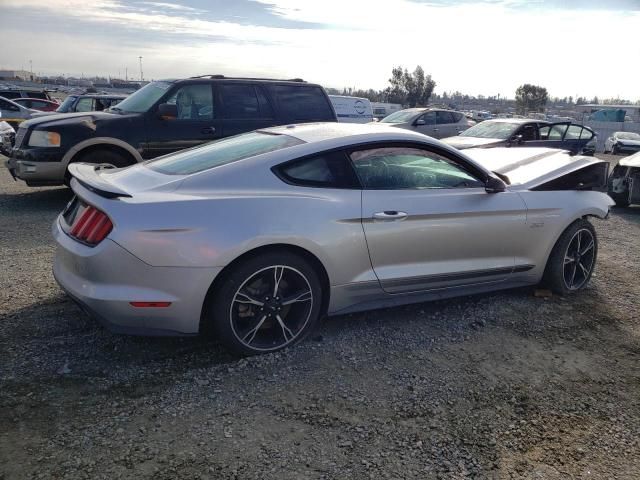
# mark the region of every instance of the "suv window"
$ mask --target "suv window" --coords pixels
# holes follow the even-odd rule
[[[262,92],[253,85],[222,85],[220,88],[221,97],[224,108],[225,117],[234,119],[239,118],[271,118],[273,114],[266,98]]]
[[[38,91],[30,91],[26,92],[28,97],[31,98],[36,98],[45,100],[49,100],[48,95],[46,92]]]
[[[177,106],[178,113],[177,120],[209,120],[214,118],[213,97],[212,86],[209,84],[190,84],[178,88],[174,93],[166,102]]]
[[[352,152],[351,156],[357,175],[364,188],[393,190],[398,189],[407,189],[483,187],[484,183],[476,178],[462,167],[452,160],[437,153],[427,150],[408,147],[385,147]]]
[[[297,185],[314,187],[335,188],[360,188],[359,183],[352,166],[344,152],[331,152],[289,162],[278,167],[274,170],[285,182]]]
[[[320,87],[285,85],[272,85],[269,88],[282,114],[288,121],[335,120],[334,114],[331,105]]]
[[[461,121],[464,117],[465,116],[461,113],[457,112],[450,112],[450,113],[452,116],[455,124]]]
[[[423,114],[420,118],[419,116],[419,120],[423,120],[425,125],[435,125],[436,123],[436,112],[432,111],[430,111]]]
[[[0,96],[5,97],[3,98],[11,99],[20,98],[21,96],[20,92],[14,91],[0,91]]]
[[[74,112],[88,112],[93,111],[95,110],[94,105],[94,99],[85,97],[86,98],[80,98],[75,106]]]
[[[450,112],[444,111],[436,111],[436,123],[440,125],[443,124],[448,124],[455,123],[453,117]]]

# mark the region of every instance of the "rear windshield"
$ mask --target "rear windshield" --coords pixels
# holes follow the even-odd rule
[[[335,115],[332,107],[328,99],[320,87],[285,85],[271,85],[269,89],[277,104],[283,117],[288,121],[296,122],[301,121],[335,121]]]
[[[254,156],[305,143],[301,140],[287,135],[258,132],[250,132],[214,142],[203,146],[187,150],[165,157],[144,162],[148,168],[161,173],[175,175],[186,175],[191,174]]]
[[[501,122],[485,121],[474,126],[466,130],[459,135],[464,136],[482,138],[487,138],[506,139],[510,137],[520,125],[507,122]]]

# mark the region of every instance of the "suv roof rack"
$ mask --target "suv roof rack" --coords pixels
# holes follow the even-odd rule
[[[223,75],[219,74],[207,74],[203,75],[188,77],[192,79],[201,78],[221,79],[225,79],[254,80],[279,81],[297,82],[306,83],[306,81],[300,78],[286,79],[259,78],[253,77],[227,77]]]

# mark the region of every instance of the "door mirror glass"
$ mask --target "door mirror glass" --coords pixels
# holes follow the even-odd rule
[[[493,176],[489,176],[487,180],[485,185],[485,189],[487,193],[495,193],[504,192],[506,189],[506,184],[502,180],[498,178]]]
[[[510,139],[510,141],[511,143],[520,144],[523,142],[523,136],[520,134],[516,135],[513,135]]]
[[[164,103],[159,105],[158,110],[158,115],[161,119],[168,120],[174,120],[178,117],[178,112],[177,105],[175,104]]]
[[[426,124],[424,118],[419,118],[415,123],[416,126],[422,126]]]

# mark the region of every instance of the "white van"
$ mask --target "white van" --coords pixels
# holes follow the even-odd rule
[[[373,121],[373,115],[371,103],[368,99],[348,96],[328,95],[336,113],[338,122],[347,123],[368,123]]]

